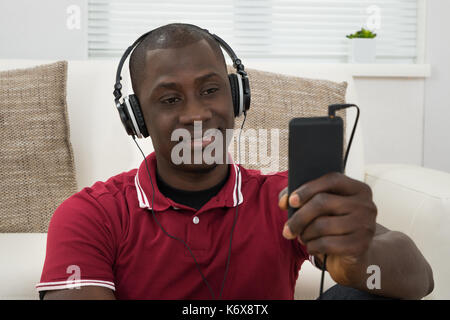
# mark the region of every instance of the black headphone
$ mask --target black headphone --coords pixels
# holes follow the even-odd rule
[[[122,122],[128,135],[135,136],[139,138],[145,138],[149,136],[148,132],[138,98],[134,93],[125,97],[121,103],[120,98],[122,97],[121,88],[122,90],[121,79],[121,71],[124,63],[135,47],[139,45],[147,35],[154,31],[151,30],[138,38],[124,53],[119,63],[116,74],[116,79],[113,94],[115,98],[114,100]],[[233,65],[237,72],[228,75],[231,89],[234,112],[234,116],[238,117],[248,111],[250,107],[250,102],[251,98],[249,80],[247,74],[241,61],[227,43],[215,34],[211,34],[208,30],[193,26],[204,31],[213,37],[232,59]]]

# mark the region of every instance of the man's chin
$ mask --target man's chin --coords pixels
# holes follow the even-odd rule
[[[220,164],[215,163],[209,164],[205,163],[193,164],[187,164],[181,163],[183,164],[176,165],[172,163],[177,169],[182,170],[187,172],[200,173],[208,173],[215,169],[216,167],[220,165]]]
[[[171,160],[172,165],[177,167],[177,169],[184,169],[189,171],[206,172],[210,171],[219,166],[227,163],[227,150],[220,150],[220,154],[216,154],[216,149],[209,153],[205,147],[204,147],[197,149],[191,149],[190,156],[184,157],[184,154],[176,154],[174,155],[171,151]]]

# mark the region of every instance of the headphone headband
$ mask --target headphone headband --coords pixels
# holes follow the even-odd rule
[[[127,49],[124,53],[121,58],[116,72],[116,76],[114,88],[115,89],[113,93],[115,97],[116,106],[119,102],[119,100],[122,96],[121,92],[122,86],[120,82],[122,80],[121,75],[122,68],[125,61],[135,47],[140,44],[145,37],[153,31],[150,31],[142,35],[130,46]]]
[[[122,96],[121,89],[122,89],[121,80],[121,72],[125,61],[131,53],[135,47],[137,47],[144,39],[148,35],[154,31],[152,30],[142,35],[137,39],[136,39],[132,45],[128,47],[120,59],[116,73],[116,76],[114,88],[115,89],[113,93],[115,97],[116,106]],[[244,70],[244,66],[241,61],[236,55],[232,48],[221,38],[215,34],[211,34],[207,29],[200,28],[215,39],[219,44],[227,53],[233,61],[233,66],[237,71],[239,73],[246,76],[247,75]]]

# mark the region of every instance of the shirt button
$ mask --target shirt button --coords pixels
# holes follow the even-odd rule
[[[193,219],[193,223],[196,224],[200,223],[199,222],[199,219],[196,215]]]

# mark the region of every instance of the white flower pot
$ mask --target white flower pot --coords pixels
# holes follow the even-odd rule
[[[376,59],[376,39],[360,38],[355,38],[348,40],[351,41],[350,46],[349,63],[374,63]]]

